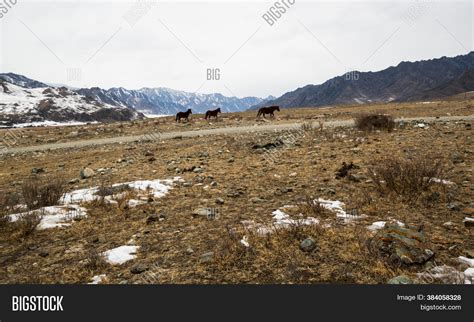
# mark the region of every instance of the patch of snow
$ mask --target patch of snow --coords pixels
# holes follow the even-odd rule
[[[130,260],[132,260],[136,258],[136,252],[138,251],[139,247],[139,246],[128,245],[124,245],[107,251],[103,253],[103,255],[106,259],[107,262],[113,265],[118,264],[120,265]]]
[[[31,122],[15,124],[14,123],[12,127],[16,128],[37,127],[49,127],[70,126],[76,126],[90,124],[95,124],[99,123],[97,121],[89,122],[84,122],[70,121],[66,122],[46,121],[42,121],[40,122]]]
[[[437,183],[439,183],[447,185],[455,185],[455,183],[451,181],[441,179],[437,178],[431,178],[431,181]]]
[[[60,227],[70,226],[72,221],[75,219],[87,217],[87,213],[86,209],[74,204],[71,204],[63,206],[53,206],[45,207],[35,210],[28,212],[24,212],[16,214],[9,215],[11,221],[16,221],[23,216],[33,213],[42,217],[36,229],[40,230],[53,228]]]
[[[183,180],[179,177],[175,177],[172,179],[158,180],[141,180],[123,183],[114,184],[112,187],[129,186],[130,188],[144,192],[148,192],[156,198],[160,198],[167,194],[172,187],[173,182],[179,181]],[[99,187],[94,187],[90,188],[76,190],[65,194],[62,198],[61,202],[65,204],[74,203],[79,203],[92,201],[101,198],[97,194]],[[112,200],[108,196],[104,199],[108,199],[112,204]]]
[[[89,284],[95,285],[98,284],[102,283],[106,278],[106,274],[101,274],[99,275],[93,276],[92,278],[92,282],[88,283]]]
[[[243,236],[243,237],[240,241],[241,244],[248,248],[249,246],[250,248],[250,245],[247,239],[247,236]]]
[[[345,223],[350,221],[359,219],[364,218],[367,216],[365,215],[351,215],[344,211],[343,206],[346,205],[342,202],[337,200],[336,201],[321,199],[323,198],[319,198],[313,201],[318,203],[323,207],[333,212],[335,212],[337,217],[344,219]]]
[[[471,267],[474,267],[474,259],[466,258],[468,257],[459,256],[458,259],[459,261],[468,265]]]
[[[319,220],[313,217],[308,217],[304,219],[291,219],[291,217],[280,209],[272,212],[273,223],[268,225],[260,224],[256,223],[252,220],[243,221],[241,222],[246,228],[254,230],[260,235],[266,235],[276,230],[274,229],[288,228],[292,226],[308,225],[312,225],[319,224]],[[281,208],[289,208],[293,206],[285,206]]]
[[[474,284],[474,268],[470,267],[472,268],[469,268],[464,271],[465,283],[466,284]]]
[[[379,221],[372,223],[372,225],[365,227],[368,229],[372,231],[374,231],[382,229],[385,227],[386,221]],[[404,223],[403,223],[399,221],[395,221],[396,224],[401,227],[404,227]]]
[[[161,114],[157,114],[147,113],[143,113],[146,118],[160,118],[169,116],[171,115]]]

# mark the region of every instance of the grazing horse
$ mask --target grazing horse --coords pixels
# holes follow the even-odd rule
[[[257,119],[262,114],[265,119],[265,114],[270,114],[273,118],[274,116],[274,112],[275,110],[280,111],[280,110],[279,106],[270,106],[268,107],[263,107],[258,110]]]
[[[189,115],[192,114],[192,110],[190,109],[189,109],[185,112],[178,112],[176,115],[176,122],[179,122],[182,118],[187,120],[188,122],[189,120]]]
[[[218,118],[218,114],[221,113],[221,109],[219,107],[218,109],[212,110],[208,110],[205,114],[205,119],[212,118],[210,117],[215,117],[216,119]]]

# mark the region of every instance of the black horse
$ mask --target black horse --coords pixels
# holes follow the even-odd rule
[[[265,119],[265,114],[270,114],[273,118],[274,116],[274,112],[275,110],[280,111],[280,110],[279,106],[270,106],[268,107],[263,107],[258,110],[257,119],[262,114]]]
[[[216,119],[218,118],[218,114],[221,113],[221,109],[219,107],[218,109],[212,110],[208,110],[205,114],[205,119],[212,118],[210,117],[215,117]]]
[[[176,122],[179,122],[182,118],[187,120],[188,122],[189,120],[189,115],[192,114],[192,110],[190,109],[189,109],[185,112],[178,112],[176,115]]]

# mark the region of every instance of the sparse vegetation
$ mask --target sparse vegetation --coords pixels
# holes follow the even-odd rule
[[[57,176],[53,177],[49,177],[39,178],[35,177],[28,179],[23,183],[22,188],[22,195],[25,203],[30,210],[37,209],[43,207],[56,205],[65,192],[65,183],[63,179]]]
[[[390,132],[395,128],[395,122],[392,116],[387,114],[359,114],[355,119],[355,127],[362,131],[371,132],[377,130],[384,130]]]
[[[435,181],[443,177],[444,173],[444,169],[442,160],[431,155],[419,155],[411,158],[389,157],[376,161],[369,169],[368,174],[381,194],[393,193],[406,199],[416,201],[423,192],[428,191],[430,187],[436,183]]]
[[[41,212],[35,211],[30,211],[32,212],[27,212],[20,215],[18,217],[13,223],[19,237],[26,237],[32,234],[40,222],[43,216]]]

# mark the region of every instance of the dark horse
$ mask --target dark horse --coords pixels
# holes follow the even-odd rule
[[[185,112],[178,112],[176,115],[176,120],[177,122],[181,120],[182,118],[187,120],[188,122],[189,120],[189,115],[192,114],[192,110],[190,109],[189,109]]]
[[[273,118],[274,116],[274,112],[275,110],[280,111],[280,110],[279,106],[270,106],[268,107],[263,107],[258,110],[257,119],[262,114],[265,119],[265,114],[270,114]]]
[[[208,110],[205,114],[205,119],[212,118],[210,117],[215,117],[216,119],[218,118],[218,114],[221,113],[221,109],[219,107],[218,109],[212,110]]]

